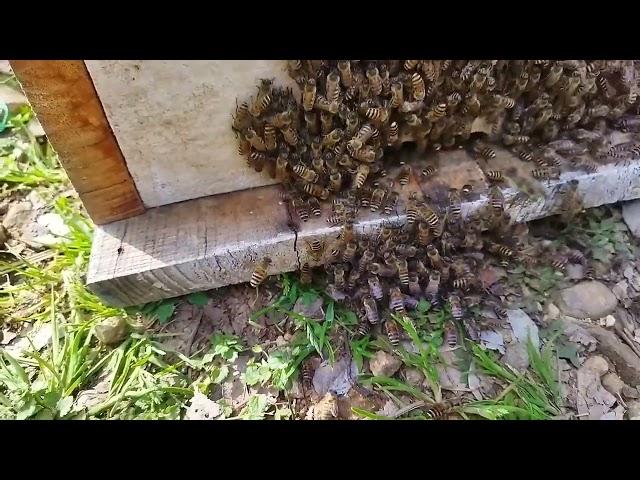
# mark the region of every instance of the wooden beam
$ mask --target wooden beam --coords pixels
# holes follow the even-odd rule
[[[306,242],[314,238],[329,240],[337,236],[340,228],[328,226],[326,220],[330,206],[323,205],[323,216],[301,224],[297,235],[288,227],[288,210],[279,200],[279,186],[268,186],[250,190],[219,195],[151,209],[141,216],[97,228],[87,279],[88,286],[110,304],[123,306],[139,304],[198,291],[244,282],[250,279],[255,261],[267,255],[273,259],[269,274],[297,270],[301,262],[309,261],[313,265],[305,247]],[[596,173],[564,172],[560,179],[535,184],[543,195],[523,201],[516,197],[518,190],[512,186],[503,189],[509,213],[519,222],[540,218],[558,211],[560,192],[568,181],[576,179],[586,208],[640,197],[640,160],[617,166],[611,165],[602,166]],[[450,186],[458,188],[467,183],[474,185],[474,194],[462,206],[462,216],[467,215],[486,205],[488,186],[480,166],[461,149],[436,155],[441,170],[434,177],[424,180],[419,175],[423,160],[414,165],[414,176],[402,192],[400,205],[395,214],[386,217],[362,211],[355,226],[358,233],[365,236],[385,224],[404,222],[404,203],[412,190],[431,197],[436,204],[442,205]],[[497,163],[512,155],[504,150],[498,150]]]
[[[110,127],[91,79],[83,61],[29,60],[12,60],[11,65],[52,145],[58,153],[62,164],[79,195],[89,215],[97,225],[131,217],[143,213],[145,209],[136,189],[116,140]]]

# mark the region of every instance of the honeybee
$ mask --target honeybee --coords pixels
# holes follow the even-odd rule
[[[255,117],[259,117],[269,106],[271,102],[272,98],[271,94],[272,84],[272,80],[268,79],[261,79],[260,84],[258,87],[258,93],[255,99],[252,103],[249,109],[250,114]]]
[[[486,172],[486,176],[490,181],[495,182],[504,182],[505,178],[503,172],[498,170],[491,170]]]
[[[337,63],[338,71],[339,69],[342,84],[347,88],[351,87],[353,84],[353,78],[351,70],[351,64],[349,60],[339,60]]]
[[[320,258],[324,250],[324,242],[319,239],[314,239],[307,243],[307,249],[311,257],[317,262]]]
[[[269,257],[264,257],[255,267],[252,273],[250,281],[250,286],[253,288],[257,288],[265,279],[267,275],[267,268],[271,265],[272,261]]]
[[[401,333],[400,329],[396,322],[391,318],[386,318],[384,325],[386,334],[392,346],[396,347],[400,344]]]
[[[498,213],[498,214],[504,211],[504,204],[505,206],[504,196],[500,188],[496,186],[491,186],[489,192],[489,202],[490,206],[494,212]]]
[[[252,147],[260,152],[263,152],[267,150],[265,143],[262,137],[259,136],[253,128],[247,128],[244,133],[244,138],[250,143]]]
[[[451,349],[455,349],[458,345],[458,337],[457,330],[454,323],[451,321],[447,321],[444,326],[444,333],[443,331],[444,343]]]
[[[364,309],[361,309],[358,315],[358,320],[357,331],[358,335],[362,336],[366,336],[370,331],[370,324],[367,317],[366,313]]]
[[[436,172],[436,168],[433,166],[430,165],[422,169],[422,175],[426,177],[429,177],[435,174]]]
[[[375,301],[373,297],[369,295],[363,296],[363,306],[366,316],[370,324],[375,324],[379,323],[379,316],[377,306]]]
[[[389,291],[389,299],[390,303],[389,304],[390,309],[396,313],[405,316],[406,312],[404,304],[404,297],[402,293],[398,287],[391,287]]]
[[[302,265],[300,272],[300,282],[303,284],[310,284],[312,281],[312,277],[310,265],[306,262]]]
[[[458,295],[450,294],[448,300],[448,302],[451,309],[451,313],[453,318],[458,321],[462,319],[464,315],[464,311],[462,307],[460,299]]]
[[[440,287],[441,275],[438,270],[432,270],[429,274],[429,280],[425,292],[427,295],[432,296],[438,293]]]
[[[374,96],[379,96],[382,92],[382,79],[380,76],[378,68],[372,63],[366,70],[366,76],[368,80],[371,91]]]
[[[391,83],[391,95],[390,108],[399,108],[404,102],[403,86],[401,82],[395,81]]]
[[[386,196],[386,190],[380,188],[376,188],[372,193],[369,203],[371,212],[377,212],[380,208]]]
[[[433,244],[429,244],[426,248],[427,248],[427,252],[428,258],[433,269],[441,269],[443,265],[442,260],[437,248]]]
[[[307,80],[304,86],[302,94],[302,103],[304,111],[311,111],[315,105],[316,99],[316,91],[317,91],[315,79],[311,78]]]

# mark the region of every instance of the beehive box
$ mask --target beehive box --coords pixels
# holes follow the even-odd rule
[[[305,240],[337,234],[337,227],[329,227],[322,218],[309,220],[298,231],[291,228],[288,209],[279,199],[279,188],[271,178],[248,169],[239,154],[229,120],[238,99],[253,95],[258,78],[274,78],[277,83],[298,89],[285,72],[285,61],[258,60],[164,61],[46,61],[15,60],[10,62],[62,163],[93,221],[97,224],[87,281],[90,288],[113,305],[131,305],[250,280],[254,262],[267,254],[274,260],[268,273],[296,270],[304,254]],[[520,222],[551,214],[556,206],[554,196],[568,180],[577,179],[587,207],[640,197],[640,162],[633,161],[617,166],[606,166],[592,174],[565,172],[559,180],[544,183],[545,198],[538,201],[512,204],[511,212]],[[478,196],[463,206],[463,215],[485,203],[487,186],[482,170],[463,149],[438,153],[441,169],[437,185],[412,179],[413,187],[432,193],[434,188],[475,183]],[[402,213],[383,218],[372,214],[359,219],[356,228],[365,233],[385,221],[402,222]],[[499,150],[498,156],[505,159],[512,154]],[[508,197],[516,193],[507,189]]]

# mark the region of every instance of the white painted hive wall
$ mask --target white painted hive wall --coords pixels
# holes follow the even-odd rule
[[[282,60],[216,60],[198,61],[140,60],[86,60],[86,64],[115,135],[145,206],[153,207],[211,195],[276,183],[266,175],[257,173],[246,167],[245,161],[237,152],[237,142],[230,127],[231,115],[235,111],[236,98],[242,99],[255,94],[258,78],[275,78],[277,84],[296,87],[285,71],[286,62]]]

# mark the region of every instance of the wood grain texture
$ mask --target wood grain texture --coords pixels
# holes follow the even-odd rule
[[[274,261],[269,270],[269,274],[297,270],[302,261],[313,263],[305,248],[306,242],[317,237],[328,244],[339,234],[339,227],[330,227],[326,222],[329,206],[323,205],[323,216],[300,224],[296,236],[287,224],[288,216],[285,206],[278,203],[279,187],[272,186],[237,192],[151,209],[143,215],[99,228],[96,233],[87,279],[90,288],[108,302],[115,305],[133,305],[193,292],[249,281],[255,261],[269,255]],[[617,166],[603,166],[596,173],[564,172],[560,179],[538,184],[544,195],[524,201],[516,200],[517,189],[512,186],[504,187],[507,210],[516,221],[527,221],[558,213],[560,192],[568,181],[576,179],[586,208],[640,197],[640,160]],[[437,177],[426,181],[420,177],[420,167],[425,165],[425,161],[412,162],[415,174],[401,195],[402,199],[395,213],[386,217],[363,211],[354,227],[358,234],[366,236],[386,224],[399,224],[405,221],[403,204],[411,191],[417,191],[430,196],[441,209],[444,196],[439,190],[451,185],[473,184],[475,192],[462,206],[462,215],[466,216],[487,204],[487,183],[478,164],[463,150],[439,154],[443,168]],[[498,151],[499,155],[507,155],[507,151]]]
[[[59,154],[60,160],[92,220],[98,225],[131,217],[144,212],[144,207],[128,170],[85,65],[81,60],[64,61],[50,60],[12,60],[11,65],[52,145]]]
[[[275,180],[246,168],[246,160],[237,153],[237,140],[231,128],[231,115],[235,112],[236,100],[242,101],[256,94],[259,78],[274,78],[276,85],[291,86],[299,96],[297,86],[285,71],[286,62],[282,60],[209,60],[205,61],[163,60],[91,60],[86,63],[143,202],[148,207],[159,206],[195,198],[273,184]]]

